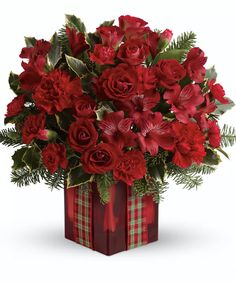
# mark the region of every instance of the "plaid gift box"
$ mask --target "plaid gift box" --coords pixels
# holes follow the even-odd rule
[[[77,187],[65,189],[65,237],[82,245],[107,255],[111,255],[118,252],[141,246],[154,241],[158,240],[158,204],[154,203],[151,196],[140,197],[136,196],[128,186],[121,182],[110,187],[110,199],[109,203],[104,205],[100,201],[99,194],[97,190],[96,183],[91,184],[89,189],[85,189]]]

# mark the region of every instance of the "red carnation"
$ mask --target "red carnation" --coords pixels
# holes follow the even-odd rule
[[[68,37],[71,50],[73,56],[76,57],[81,53],[90,47],[89,46],[87,43],[86,43],[84,34],[80,32],[77,32],[75,28],[69,28],[67,25],[66,30],[66,32]]]
[[[93,145],[95,145],[98,138],[98,134],[92,122],[88,120],[83,119],[74,122],[70,125],[68,135],[68,142],[70,145],[72,149],[73,149],[77,152],[82,152],[86,149]]]
[[[138,91],[138,84],[139,80],[136,69],[126,64],[120,64],[113,68],[107,68],[102,74],[95,84],[96,90],[95,88],[97,94],[100,98],[118,101],[126,101],[136,95]]]
[[[186,168],[192,165],[192,163],[200,164],[203,160],[203,159],[206,154],[204,145],[205,137],[199,128],[197,124],[193,122],[189,122],[188,124],[184,124],[177,122],[171,123],[175,134],[175,143],[174,154],[172,162],[182,168]]]
[[[66,158],[66,148],[64,144],[58,144],[50,143],[43,149],[41,154],[43,163],[50,173],[51,174],[55,173],[58,170],[59,166],[64,169],[66,169],[68,165],[68,161]]]
[[[79,77],[72,80],[68,73],[65,72],[58,69],[57,68],[43,77],[39,85],[36,89],[33,98],[35,102],[37,107],[45,111],[51,115],[61,111],[67,108],[72,108],[73,104],[77,97],[79,97],[83,94]]]
[[[113,171],[113,175],[116,180],[122,181],[126,183],[127,185],[132,186],[134,181],[138,179],[142,179],[143,177],[146,173],[146,162],[142,153],[143,152],[141,152],[137,150],[132,150],[134,151],[128,151],[125,153],[120,157],[116,167]]]
[[[6,117],[10,117],[15,116],[22,112],[22,111],[24,107],[25,99],[25,95],[23,94],[24,95],[20,95],[14,98],[7,106],[7,113],[5,115]]]
[[[41,39],[42,40],[37,40],[34,46],[32,47],[24,47],[21,52],[20,57],[21,58],[26,58],[31,60],[36,61],[39,56],[45,57],[49,51],[51,47],[51,43],[45,40]]]
[[[107,64],[114,64],[115,52],[114,48],[109,46],[104,46],[101,44],[96,44],[94,50],[92,54],[90,51],[89,57],[90,55],[90,60],[97,63],[98,64],[102,65]]]
[[[47,130],[45,130],[45,123],[46,117],[45,113],[39,113],[41,114],[34,115],[32,114],[28,115],[24,121],[24,123],[22,129],[22,139],[23,143],[28,144],[34,139],[46,140],[48,139],[47,134]]]
[[[74,103],[75,117],[81,118],[85,118],[93,120],[96,118],[96,114],[95,112],[96,106],[96,102],[88,95],[83,95],[76,99],[76,101]]]
[[[135,144],[136,134],[132,132],[131,127],[132,123],[132,119],[126,118],[124,118],[124,113],[123,111],[119,111],[117,112],[105,113],[103,120],[99,122],[99,127],[102,131],[102,139],[106,142],[110,143],[121,149],[126,146],[134,146]]]
[[[148,45],[142,40],[136,39],[132,39],[134,40],[128,40],[120,46],[117,56],[122,61],[131,65],[138,65],[142,63],[143,63],[150,53],[150,51]]]
[[[219,126],[217,125],[217,121],[208,120],[207,122],[208,126],[208,132],[207,130],[208,138],[209,142],[212,147],[216,148],[220,146],[221,139],[220,130]]]
[[[81,162],[83,166],[84,171],[88,173],[95,174],[93,173],[101,174],[113,170],[116,166],[118,158],[119,152],[117,152],[115,148],[110,144],[104,143],[100,143],[100,144],[90,147],[88,150],[84,151],[81,157]]]
[[[193,48],[188,52],[187,57],[183,65],[185,68],[190,79],[196,82],[197,83],[201,83],[204,79],[206,71],[204,64],[206,63],[207,59],[208,58],[204,56],[204,53],[200,48],[196,47],[194,48]]]
[[[170,150],[173,149],[174,143],[173,134],[171,128],[171,126],[169,122],[163,122],[161,113],[157,112],[154,113],[150,114],[149,113],[146,117],[144,116],[142,120],[141,118],[140,125],[140,133],[137,134],[140,147],[143,153],[148,152],[152,155],[156,155],[158,151],[159,147],[159,146],[166,150]]]
[[[204,97],[202,93],[201,94],[201,89],[199,85],[193,84],[188,84],[181,90],[180,86],[178,85],[175,86],[175,89],[171,90],[165,92],[164,97],[164,99],[167,99],[167,103],[171,105],[172,105],[171,110],[175,113],[176,117],[179,121],[184,123],[188,123],[190,117],[192,117],[196,112],[196,107],[204,102]]]
[[[165,59],[167,60],[162,60],[158,61],[156,68],[156,73],[160,86],[170,89],[175,87],[176,83],[184,78],[186,74],[186,72],[184,68],[177,60],[171,59]]]
[[[102,44],[105,46],[109,46],[115,48],[115,49],[118,47],[122,40],[124,36],[124,33],[119,27],[115,26],[102,26],[96,29],[102,40]]]
[[[227,104],[229,103],[228,99],[223,96],[225,96],[225,92],[223,88],[219,83],[215,84],[215,80],[213,79],[208,82],[208,86],[213,97],[221,103],[223,104]]]

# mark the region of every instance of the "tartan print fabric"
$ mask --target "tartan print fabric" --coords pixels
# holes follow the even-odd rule
[[[128,239],[127,240],[127,249],[131,249],[137,247],[138,247],[148,243],[147,235],[147,228],[145,216],[144,211],[145,204],[144,203],[143,198],[136,196],[131,190],[128,191],[127,208],[127,226],[128,224],[127,235]]]
[[[80,244],[89,248],[92,248],[92,199],[91,192],[88,190],[83,190],[79,188],[78,187],[75,191],[75,204],[74,209],[75,207],[74,216],[74,229],[75,241]]]

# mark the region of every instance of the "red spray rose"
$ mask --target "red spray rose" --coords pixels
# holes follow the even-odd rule
[[[14,98],[7,106],[7,113],[4,115],[7,117],[11,117],[17,115],[22,112],[22,111],[24,107],[25,99],[25,95],[23,94],[24,95],[20,95]]]
[[[193,122],[189,122],[188,124],[184,124],[177,122],[171,123],[175,134],[175,143],[174,154],[172,162],[182,168],[186,168],[192,165],[192,163],[200,164],[203,160],[203,159],[206,154],[204,146],[205,137],[199,128],[197,124]]]
[[[93,145],[95,145],[98,138],[98,134],[92,122],[88,120],[84,119],[82,119],[72,123],[69,128],[68,137],[68,143],[70,144],[71,148],[75,150],[77,152],[82,152],[86,149]]]
[[[125,153],[120,157],[116,167],[113,172],[113,175],[116,180],[122,181],[126,183],[127,185],[132,186],[135,180],[143,178],[143,177],[146,173],[146,162],[144,158],[143,153],[137,150],[132,150],[134,151],[129,151]]]
[[[194,116],[196,112],[196,107],[204,102],[204,97],[201,92],[201,89],[199,85],[192,84],[188,84],[181,90],[180,86],[176,85],[175,89],[171,90],[165,92],[164,97],[167,101],[167,103],[172,105],[171,110],[175,113],[176,117],[179,121],[184,123],[188,123],[190,117]]]
[[[188,52],[187,57],[183,65],[185,68],[190,79],[196,82],[197,83],[201,83],[204,79],[206,71],[204,64],[206,63],[207,59],[207,57],[205,57],[204,53],[200,48],[196,47],[194,47]]]
[[[229,103],[228,99],[223,96],[225,96],[225,92],[222,86],[218,83],[215,84],[215,80],[211,80],[208,82],[208,86],[213,97],[221,103],[223,104],[227,104]]]
[[[207,130],[208,138],[209,142],[212,147],[216,148],[220,146],[221,138],[220,129],[218,125],[217,126],[217,121],[208,120],[207,122],[208,126],[208,132]]]
[[[125,64],[120,64],[113,68],[108,68],[102,73],[101,77],[97,80],[96,85],[96,91],[98,96],[104,99],[119,101],[126,101],[136,95],[138,91],[138,81],[139,79],[135,68]]]
[[[68,37],[71,50],[73,56],[76,57],[81,53],[90,47],[89,46],[87,43],[86,43],[84,34],[80,32],[77,32],[75,28],[69,28],[67,25],[66,30],[66,32]]]
[[[165,59],[167,60],[162,60],[158,61],[156,68],[156,74],[159,81],[160,86],[170,89],[175,87],[176,83],[184,78],[186,74],[186,72],[184,68],[177,60],[171,59]]]
[[[39,85],[36,89],[33,98],[35,102],[37,107],[45,111],[51,115],[61,111],[67,108],[71,108],[75,99],[83,94],[79,77],[72,80],[68,73],[65,72],[58,69],[57,68],[43,77]]]
[[[58,170],[59,166],[64,169],[66,169],[68,165],[68,161],[66,158],[66,148],[64,144],[58,144],[50,143],[43,149],[41,154],[43,163],[50,173],[52,174],[56,172]]]
[[[119,153],[113,145],[105,143],[101,143],[97,145],[90,147],[88,150],[84,151],[81,157],[81,162],[83,166],[84,171],[88,173],[95,174],[93,173],[101,174],[113,170],[116,166],[118,158]]]
[[[174,143],[173,135],[170,123],[162,121],[162,117],[161,113],[157,112],[151,114],[149,113],[140,120],[140,133],[138,133],[138,139],[140,147],[143,153],[148,152],[152,155],[156,155],[160,146],[164,149],[169,150],[173,149]]]
[[[88,95],[83,95],[76,99],[76,101],[74,103],[75,117],[81,118],[85,118],[93,120],[96,118],[96,114],[95,112],[96,106],[96,102]]]
[[[34,46],[35,47],[24,47],[21,52],[20,57],[21,58],[26,58],[31,60],[36,61],[38,57],[43,56],[41,57],[45,57],[49,51],[51,47],[51,43],[45,40],[41,39],[42,40],[37,40]]]
[[[160,45],[162,46],[159,46],[159,48],[161,47],[161,49],[165,48],[168,45],[172,38],[173,34],[171,30],[167,29],[163,31],[160,35]]]
[[[103,120],[99,122],[99,127],[102,131],[102,137],[104,141],[112,144],[121,149],[125,146],[134,146],[135,142],[136,134],[132,132],[131,127],[132,123],[132,119],[126,118],[124,118],[124,112],[122,111],[116,111],[118,112],[105,113]]]
[[[47,130],[45,130],[45,123],[46,117],[45,113],[41,113],[36,115],[31,114],[27,116],[24,122],[22,130],[22,139],[23,143],[28,144],[34,139],[48,140],[47,139]]]
[[[102,65],[107,64],[114,64],[115,52],[114,48],[110,46],[104,46],[101,44],[96,44],[94,48],[94,50],[92,54],[90,51],[89,57],[90,55],[90,60],[97,63],[98,64]]]
[[[115,26],[102,26],[96,29],[102,40],[102,44],[105,46],[109,46],[115,48],[115,49],[118,47],[122,40],[124,36],[124,33],[119,27]]]
[[[122,61],[131,65],[138,65],[142,63],[143,63],[150,53],[150,51],[148,45],[142,40],[136,39],[132,39],[134,40],[128,40],[120,46],[117,56]]]
[[[160,38],[160,35],[156,32],[150,32],[147,37],[146,40],[147,45],[149,46],[150,52],[152,56],[153,60],[155,58],[159,50],[158,49],[159,42]]]

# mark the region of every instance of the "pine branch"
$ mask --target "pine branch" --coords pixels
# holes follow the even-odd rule
[[[191,166],[191,170],[192,170],[198,174],[208,175],[214,172],[215,172],[216,168],[214,165],[206,164],[203,164],[199,165],[193,165]]]
[[[66,31],[66,26],[64,25],[58,32],[58,39],[60,43],[62,48],[62,52],[65,53],[71,52],[70,51],[70,46],[68,37]]]
[[[40,182],[40,177],[43,173],[42,168],[36,169],[31,171],[28,167],[24,167],[17,170],[13,170],[11,174],[11,181],[17,185],[18,187],[27,186],[31,184],[35,184],[39,182]]]
[[[184,49],[189,50],[195,46],[196,40],[196,34],[191,31],[189,32],[185,32],[183,33],[170,43],[167,49],[167,50],[180,49]]]
[[[102,203],[107,203],[109,200],[109,191],[110,187],[114,184],[114,180],[111,172],[107,172],[102,175],[96,175],[96,179],[97,185],[101,200]]]
[[[222,147],[226,147],[233,146],[236,142],[236,129],[233,127],[225,124],[221,130],[221,145]]]
[[[168,173],[170,178],[171,176],[177,185],[183,185],[183,188],[186,189],[191,190],[189,189],[195,188],[197,189],[203,182],[202,177],[195,171],[194,167],[192,167],[185,169],[179,167],[173,164],[169,164],[168,169]]]
[[[51,190],[56,189],[63,189],[64,187],[65,174],[63,169],[60,168],[60,169],[53,174],[50,174],[45,168],[45,171],[41,176],[45,183]]]
[[[16,147],[22,144],[21,139],[21,135],[19,131],[18,131],[14,128],[7,128],[9,129],[4,129],[0,131],[0,143],[4,144],[3,145]]]

